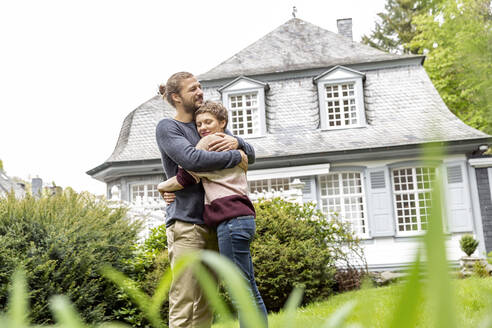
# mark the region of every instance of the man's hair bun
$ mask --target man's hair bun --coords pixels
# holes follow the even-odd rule
[[[162,85],[159,85],[159,93],[163,96],[164,96],[166,91],[166,86],[164,84],[160,84]]]

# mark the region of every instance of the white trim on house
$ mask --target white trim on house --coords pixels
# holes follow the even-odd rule
[[[222,95],[222,101],[229,112],[229,119],[227,128],[235,135],[248,138],[261,137],[266,135],[266,122],[265,99],[265,89],[269,86],[263,82],[244,77],[240,77],[218,89],[218,90]],[[233,114],[234,110],[231,103],[231,97],[242,97],[243,99],[242,104],[244,105],[236,110],[241,112],[240,116],[243,121],[242,123],[237,122],[233,122],[234,119],[240,120],[238,116]],[[256,96],[256,106],[246,107],[244,99],[246,95]],[[249,130],[247,126],[249,116],[251,119],[252,126]],[[243,124],[240,129],[239,124]],[[245,113],[249,110],[250,114]]]
[[[469,183],[467,188],[470,193],[471,197],[471,207],[473,222],[473,232],[476,236],[479,242],[478,248],[478,252],[481,256],[486,257],[486,253],[484,233],[483,226],[482,215],[480,206],[478,190],[476,172],[476,168],[470,165],[467,168],[466,172],[469,177],[468,181]]]
[[[483,158],[472,158],[468,161],[470,165],[476,168],[485,168],[492,167],[492,157],[487,157]]]
[[[289,167],[268,169],[252,170],[247,172],[247,179],[251,181],[267,179],[275,178],[298,177],[326,174],[330,173],[330,163],[322,164],[299,166],[295,166]]]
[[[327,130],[366,127],[366,121],[364,105],[364,99],[363,80],[365,76],[363,73],[341,66],[337,66],[312,79],[317,84],[320,109],[321,130]],[[343,96],[342,86],[347,87],[346,96]],[[327,89],[336,87],[336,91],[332,92]],[[353,106],[355,106],[355,111],[351,111]],[[332,95],[332,98],[328,98],[328,94]],[[353,89],[348,90],[352,85]],[[349,92],[353,92],[352,97]],[[346,100],[347,104],[342,103]]]

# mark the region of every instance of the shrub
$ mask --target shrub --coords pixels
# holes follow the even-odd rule
[[[84,319],[88,322],[104,321],[114,319],[112,309],[119,307],[116,287],[100,275],[101,265],[110,265],[126,272],[124,261],[133,257],[133,246],[136,242],[139,225],[130,223],[125,218],[126,209],[111,209],[105,201],[99,200],[87,193],[78,194],[68,188],[65,192],[51,196],[42,196],[39,200],[29,195],[22,199],[17,199],[12,195],[0,199],[0,308],[6,307],[9,278],[17,267],[22,267],[26,272],[30,291],[31,317],[32,323],[45,324],[53,322],[48,306],[48,299],[54,294],[64,294],[68,296]]]
[[[481,261],[482,260],[479,260],[475,262],[473,266],[473,274],[478,277],[483,278],[488,277],[489,275],[489,273],[487,269],[486,264]]]
[[[357,240],[346,225],[342,224],[335,218],[329,220],[311,204],[301,206],[278,199],[260,201],[255,204],[257,229],[256,236],[251,248],[257,283],[264,301],[269,311],[278,311],[285,303],[289,295],[295,286],[304,286],[304,303],[324,299],[337,289],[337,283],[336,279],[337,265],[346,269],[351,268],[354,259],[352,255],[361,255],[362,251]]]
[[[467,256],[471,256],[475,251],[479,243],[478,241],[474,239],[471,235],[463,235],[461,239],[460,240],[460,246],[463,252],[467,254]]]

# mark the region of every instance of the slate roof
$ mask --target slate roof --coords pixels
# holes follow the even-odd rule
[[[302,77],[268,82],[270,88],[265,95],[266,104],[267,136],[246,140],[256,148],[257,158],[261,158],[366,149],[370,148],[400,146],[435,141],[456,141],[489,138],[490,136],[466,125],[450,112],[435,89],[424,69],[419,63],[405,66],[365,71],[364,91],[365,111],[368,124],[366,127],[323,131],[319,129],[319,109],[317,89],[311,78]],[[130,113],[125,119],[114,152],[105,162],[114,162],[161,159],[155,139],[155,127],[160,119],[173,116],[176,110],[159,96],[155,96]],[[343,38],[345,43],[354,44],[353,53],[348,53],[348,60],[341,55],[345,50],[327,49],[318,42],[313,46],[305,45],[309,52],[324,51],[331,53],[337,53],[339,57],[332,55],[323,65],[342,64],[357,58],[368,59],[392,58],[397,55],[387,54],[352,42],[347,39],[294,18],[258,42],[265,42],[272,36],[282,35],[285,28],[288,32],[290,27],[298,25],[310,35],[315,32],[319,34],[323,31],[329,34],[322,39],[331,41]],[[220,95],[216,87],[204,88],[205,99],[220,100]],[[313,54],[310,58],[321,62],[321,55]],[[259,63],[255,69],[263,69],[270,66]],[[298,65],[302,58],[292,55]],[[305,41],[311,40],[311,36],[300,38]],[[219,76],[210,74],[214,69],[203,75],[210,76]],[[222,70],[226,65],[221,64],[217,67]],[[246,58],[238,55],[237,58]]]
[[[329,31],[297,18],[293,18],[225,61],[207,72],[198,76],[200,80],[209,80],[240,76],[241,75],[253,75],[306,69],[360,63],[374,62],[411,57],[419,57],[412,55],[401,55],[391,54],[351,40],[339,34]]]

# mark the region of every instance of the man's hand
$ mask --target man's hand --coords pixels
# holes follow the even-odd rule
[[[236,138],[235,137],[218,132],[214,134],[223,138],[218,140],[212,141],[209,145],[209,151],[223,151],[234,150],[238,148],[238,142]]]
[[[246,154],[241,150],[239,150],[239,151],[241,155],[242,161],[238,164],[240,168],[247,172],[248,166],[248,158]]]

